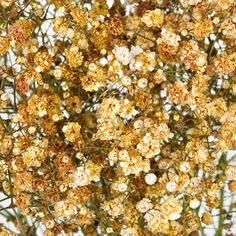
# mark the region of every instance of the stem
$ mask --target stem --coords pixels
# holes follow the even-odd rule
[[[13,209],[17,222],[20,232],[20,235],[25,236],[27,236],[25,232],[24,226],[22,221],[17,211],[13,208]]]
[[[224,185],[221,190],[220,197],[220,206],[219,219],[218,230],[217,228],[216,236],[222,236],[223,229],[224,217],[223,210],[224,194]]]
[[[4,201],[10,198],[10,197],[7,196],[7,197],[0,199],[0,202]]]
[[[195,210],[195,214],[196,214],[199,227],[201,235],[202,236],[206,235],[204,233],[204,228],[202,226],[201,220],[199,216],[199,208]]]

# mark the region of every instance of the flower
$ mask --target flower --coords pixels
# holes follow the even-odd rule
[[[5,54],[5,52],[6,54],[9,48],[9,40],[8,39],[4,37],[0,37],[0,54],[1,56]]]
[[[153,185],[157,180],[157,179],[156,175],[152,173],[148,173],[145,177],[145,182],[149,185]]]
[[[81,139],[81,135],[80,133],[81,125],[80,127],[79,123],[75,122],[68,122],[67,124],[63,126],[62,130],[64,134],[66,139],[71,142],[79,141]]]
[[[199,200],[195,198],[195,199],[190,200],[190,204],[189,202],[190,208],[195,209],[199,207],[200,205],[200,201]]]
[[[88,161],[87,163],[82,166],[79,167],[78,166],[74,175],[74,183],[73,181],[74,187],[82,186],[85,186],[89,184],[93,181],[98,182],[100,179],[100,174],[102,167],[93,163],[92,161]]]
[[[131,59],[131,55],[129,49],[127,47],[123,47],[119,46],[116,45],[112,52],[113,52],[113,55],[114,53],[116,59],[124,65],[128,65],[130,63]]]
[[[156,9],[154,10],[145,12],[145,13],[141,19],[142,22],[149,27],[161,27],[164,21],[164,14],[162,10],[160,9]]]
[[[172,1],[162,0],[140,1],[125,0],[121,1],[77,1],[73,0],[29,1],[0,0],[0,93],[0,186],[5,197],[1,200],[4,206],[1,210],[15,208],[16,212],[21,212],[18,225],[11,216],[7,221],[14,224],[17,232],[29,234],[35,232],[47,236],[79,234],[82,230],[84,235],[119,235],[123,236],[162,235],[196,235],[213,222],[211,213],[224,209],[216,235],[233,232],[231,221],[234,217],[232,197],[236,188],[236,169],[232,154],[236,147],[236,79],[235,75],[236,67],[236,13],[234,0],[188,0]],[[7,230],[7,226],[0,226],[0,235],[15,235]],[[38,225],[42,225],[43,233],[38,229]],[[9,206],[7,198],[11,199]]]
[[[168,197],[167,200],[164,201],[162,205],[161,203],[160,210],[169,220],[176,220],[181,217],[180,213],[182,212],[183,208],[181,202],[176,199],[172,197]]]
[[[153,205],[149,199],[143,198],[143,199],[139,201],[136,205],[136,209],[141,213],[144,213],[151,209],[153,206]]]
[[[230,179],[235,179],[236,177],[236,166],[235,166],[230,165],[226,167],[226,169],[225,173],[227,178]]]
[[[68,61],[69,66],[73,67],[77,67],[81,66],[83,61],[83,57],[82,52],[78,52],[79,48],[75,46],[71,46],[70,48],[65,50],[65,54],[66,58]]]

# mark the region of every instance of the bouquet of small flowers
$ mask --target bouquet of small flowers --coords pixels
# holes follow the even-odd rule
[[[236,234],[236,54],[236,0],[41,0],[0,0],[0,236],[70,236],[74,235],[95,236],[179,236],[183,235],[232,236]]]

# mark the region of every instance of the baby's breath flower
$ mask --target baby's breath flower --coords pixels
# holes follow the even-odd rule
[[[124,65],[128,65],[130,63],[131,59],[131,55],[129,49],[127,47],[123,47],[115,46],[115,47],[112,52],[113,52],[117,60],[120,62]]]
[[[41,72],[42,72],[49,69],[51,66],[52,60],[52,56],[46,51],[42,51],[44,52],[38,52],[35,56],[34,62],[36,66],[38,71]]]
[[[9,40],[8,39],[4,37],[0,37],[0,55],[4,55],[6,52],[7,54],[7,52],[9,48]]]
[[[81,127],[78,123],[74,122],[71,122],[67,123],[67,124],[63,126],[62,130],[64,134],[66,139],[71,142],[74,142],[80,139],[81,137],[80,131]]]
[[[77,1],[73,0],[25,1],[0,0],[0,187],[2,196],[0,209],[2,220],[13,224],[18,235],[35,234],[50,236],[65,234],[104,235],[134,236],[215,234],[219,236],[233,232],[232,220],[235,216],[233,198],[236,187],[236,172],[234,152],[236,148],[236,73],[236,17],[234,0],[191,0],[169,1],[165,0],[135,1],[128,0],[122,1]],[[6,224],[0,227],[0,235],[15,235]]]
[[[176,220],[180,218],[181,217],[180,213],[182,212],[183,208],[181,202],[172,197],[170,197],[161,205],[160,209],[163,214],[170,220]]]
[[[157,178],[155,174],[151,173],[150,173],[146,175],[145,178],[145,182],[149,185],[153,185],[157,180]]]
[[[146,12],[141,19],[141,21],[147,25],[149,27],[161,27],[164,21],[164,16],[165,16],[162,10],[158,9],[154,9],[156,10],[148,11]]]
[[[170,192],[174,192],[175,191],[177,187],[175,182],[171,181],[166,184],[166,189]]]
[[[144,213],[151,209],[153,206],[153,205],[149,199],[145,199],[145,198],[141,200],[136,204],[136,208],[139,212]]]
[[[226,167],[226,172],[225,173],[227,178],[230,179],[235,179],[236,177],[236,166],[230,166],[230,165]]]
[[[200,203],[200,201],[199,200],[195,198],[195,199],[190,200],[190,205],[189,203],[190,208],[195,209],[199,207]]]
[[[70,48],[65,50],[65,55],[68,61],[69,66],[73,67],[77,67],[81,66],[83,61],[83,57],[82,52],[79,52],[79,48],[76,46],[71,46]]]

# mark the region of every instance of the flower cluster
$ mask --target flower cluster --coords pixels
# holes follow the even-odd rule
[[[235,235],[235,216],[236,166],[235,162],[236,138],[236,2],[232,0],[149,0],[145,1],[133,0],[120,1],[90,0],[77,1],[73,0],[27,1],[0,0],[0,187],[1,191],[0,214],[9,222],[14,223],[14,229],[6,224],[0,224],[0,235],[36,235],[40,236],[77,235],[132,236],[179,235]]]

